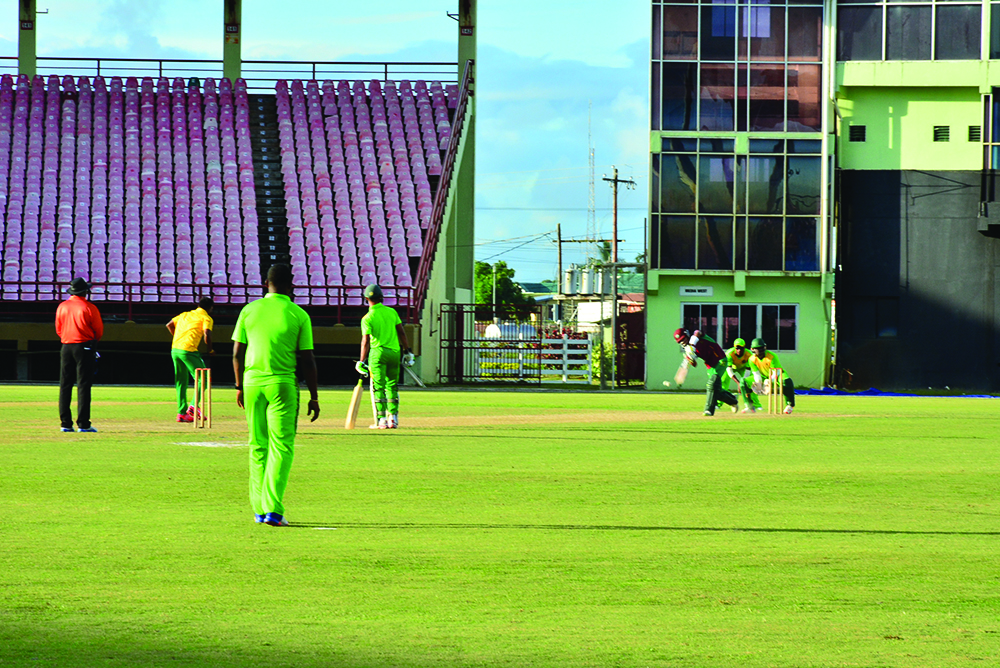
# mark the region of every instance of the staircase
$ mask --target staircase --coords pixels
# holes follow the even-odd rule
[[[259,226],[261,281],[265,280],[267,271],[275,263],[290,263],[289,242],[283,180],[281,170],[275,95],[250,94],[249,101],[251,143],[253,156],[256,202]],[[254,281],[257,277],[248,276],[247,281]]]

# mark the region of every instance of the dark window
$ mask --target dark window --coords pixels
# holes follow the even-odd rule
[[[981,126],[968,126],[968,142],[981,142]]]
[[[854,125],[849,127],[849,142],[866,142],[866,126],[862,125]]]
[[[695,269],[695,216],[661,216],[660,237],[660,263],[662,269]]]
[[[718,311],[718,304],[685,304],[683,307],[683,323],[684,328],[691,332],[698,330],[716,340],[718,335],[718,326],[719,322]]]
[[[819,271],[818,220],[811,218],[786,218],[785,271]]]
[[[659,130],[661,125],[660,106],[662,94],[661,92],[660,65],[659,61],[651,63],[651,88],[650,92],[651,130]]]
[[[981,5],[970,5],[946,6],[939,5],[936,8],[935,58],[941,60],[965,59],[978,60],[980,56],[981,22],[982,10]]]
[[[694,60],[697,56],[698,32],[697,8],[693,6],[663,6],[663,34],[662,47],[664,60]]]
[[[695,155],[663,153],[661,158],[660,169],[660,211],[667,213],[695,213],[695,201],[696,179]]]
[[[778,350],[778,338],[779,322],[778,324],[779,308],[777,305],[761,305],[761,319],[760,336],[763,338],[769,349]]]
[[[728,63],[703,63],[701,67],[700,94],[700,130],[719,131],[730,131],[734,129],[734,122],[736,91],[735,86],[735,65]]]
[[[747,161],[746,178],[748,196],[746,206],[746,212],[753,214],[779,214],[783,213],[785,165],[785,158],[781,156],[750,156]]]
[[[736,23],[737,9],[734,5],[724,6],[717,5],[709,7],[701,7],[701,36],[700,40],[701,60],[706,61],[734,61],[736,50]]]
[[[1000,4],[995,3],[990,6],[991,11],[990,15],[989,54],[989,59],[1000,59]]]
[[[783,6],[752,5],[741,7],[740,18],[743,27],[740,32],[740,43],[739,54],[741,59],[747,55],[747,43],[749,39],[749,52],[751,61],[783,61],[785,56],[785,10]]]
[[[886,12],[886,59],[891,60],[931,60],[931,6],[889,6]]]
[[[822,70],[821,65],[803,64],[790,64],[788,68],[788,106],[786,131],[819,131],[821,127],[821,100]]]
[[[660,30],[661,25],[660,20],[660,13],[661,7],[657,5],[653,5],[652,10],[652,29],[651,52],[651,60],[657,60],[661,59],[661,53]]]
[[[700,216],[698,228],[698,268],[709,270],[732,270],[732,245],[733,223],[732,217],[712,216]]]
[[[781,65],[750,65],[750,73],[749,88],[750,92],[749,113],[750,117],[749,126],[750,131],[780,130],[785,120],[785,68]]]
[[[735,165],[735,158],[731,155],[726,157],[707,155],[702,155],[699,160],[698,181],[698,193],[699,211],[715,213],[733,213]]]
[[[786,215],[799,215],[818,214],[820,206],[821,176],[821,157],[788,156]]]
[[[695,113],[696,65],[684,63],[663,63],[662,68],[662,120],[661,129],[666,130],[695,130]]]
[[[950,142],[950,126],[934,126],[933,131],[933,142]]]
[[[804,61],[819,62],[821,58],[822,32],[822,7],[789,7],[788,12],[788,42],[787,57],[789,61]]]
[[[777,350],[785,350],[792,351],[796,350],[796,307],[793,305],[782,305],[779,307],[778,330],[778,338],[775,345]]]
[[[853,60],[882,60],[882,8],[878,6],[860,6],[856,7],[838,7],[837,59],[842,61]]]
[[[783,226],[781,217],[770,217],[766,218],[750,217],[748,221],[747,264],[748,270],[771,270],[778,271],[782,270],[782,259]]]

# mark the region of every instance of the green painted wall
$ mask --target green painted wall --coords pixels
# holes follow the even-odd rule
[[[841,117],[839,132],[839,166],[844,169],[891,170],[976,170],[982,167],[982,147],[980,141],[969,141],[969,126],[982,126],[983,121],[981,96],[978,87],[957,88],[897,87],[886,85],[875,87],[844,86],[838,90],[837,106]],[[866,140],[862,142],[849,142],[849,127],[862,124],[866,129]],[[934,126],[949,126],[951,138],[946,142],[934,142]]]
[[[672,379],[682,359],[679,348],[671,336],[682,323],[682,303],[741,303],[798,304],[798,350],[794,352],[779,352],[782,364],[797,386],[823,387],[830,354],[830,299],[827,295],[833,277],[772,275],[714,274],[700,275],[650,271],[647,304],[647,389],[664,389],[663,381]],[[680,286],[709,286],[713,288],[713,296],[704,298],[680,297]],[[685,388],[703,388],[706,381],[704,366],[700,365],[689,373]],[[737,296],[735,287],[745,277],[745,290]]]

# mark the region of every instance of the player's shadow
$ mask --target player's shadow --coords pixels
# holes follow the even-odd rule
[[[376,523],[354,522],[331,523],[291,522],[289,528],[320,529],[426,530],[430,529],[449,530],[531,530],[554,531],[623,531],[646,532],[692,532],[715,533],[834,534],[925,536],[1000,536],[1000,531],[897,530],[889,529],[843,529],[756,527],[713,527],[569,524],[525,524],[427,523],[398,523],[386,522]]]

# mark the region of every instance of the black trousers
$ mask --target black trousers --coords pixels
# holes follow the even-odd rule
[[[90,417],[91,392],[95,371],[95,348],[93,344],[89,343],[63,344],[61,351],[59,409],[61,425],[64,428],[73,428],[73,419],[70,405],[74,383],[77,387],[77,425],[82,429],[89,428],[91,424]]]

